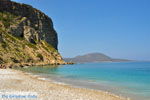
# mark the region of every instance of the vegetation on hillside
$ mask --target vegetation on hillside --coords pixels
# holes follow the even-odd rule
[[[8,32],[8,28],[10,25],[17,24],[17,21],[21,21],[17,19],[20,17],[18,16],[16,16],[9,13],[1,12],[0,13],[0,62],[1,64],[6,63],[41,63],[39,62],[48,63],[55,63],[57,60],[60,61],[62,60],[60,55],[59,55],[58,51],[49,44],[46,41],[42,40],[41,41],[34,44],[29,42],[22,37],[17,37]]]

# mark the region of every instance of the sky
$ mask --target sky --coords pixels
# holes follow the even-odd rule
[[[52,18],[54,24],[54,28],[55,28],[58,34],[59,42],[59,51],[63,57],[72,57],[88,53],[97,52],[103,53],[111,57],[116,58],[122,58],[138,60],[150,60],[150,4],[150,0],[13,0],[15,1],[32,5],[35,8],[39,9]]]

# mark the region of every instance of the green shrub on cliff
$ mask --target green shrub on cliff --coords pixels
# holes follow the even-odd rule
[[[15,23],[14,18],[16,18],[16,16],[7,12],[0,12],[0,21],[4,24],[5,28],[8,28],[10,25]]]

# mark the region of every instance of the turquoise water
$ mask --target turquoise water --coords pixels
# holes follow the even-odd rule
[[[94,63],[82,64],[68,65],[56,66],[52,68],[51,68],[48,66],[31,67],[27,68],[21,69],[22,70],[36,74],[41,75],[46,78],[51,78],[55,80],[56,81],[67,83],[76,86],[89,88],[96,89],[104,90],[112,92],[116,94],[126,96],[136,100],[150,100],[150,62],[127,62],[125,63],[121,62],[119,63]]]

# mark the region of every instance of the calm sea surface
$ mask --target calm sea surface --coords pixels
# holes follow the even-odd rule
[[[57,82],[63,83],[70,84],[77,87],[87,88],[101,90],[108,91],[113,93],[119,95],[132,98],[134,100],[150,100],[150,62],[121,62],[117,63],[97,63],[79,64],[71,65],[51,66],[39,66],[26,68],[20,69],[18,70],[21,70],[32,73],[33,74],[40,75],[41,77],[45,77],[46,80],[51,79]]]

